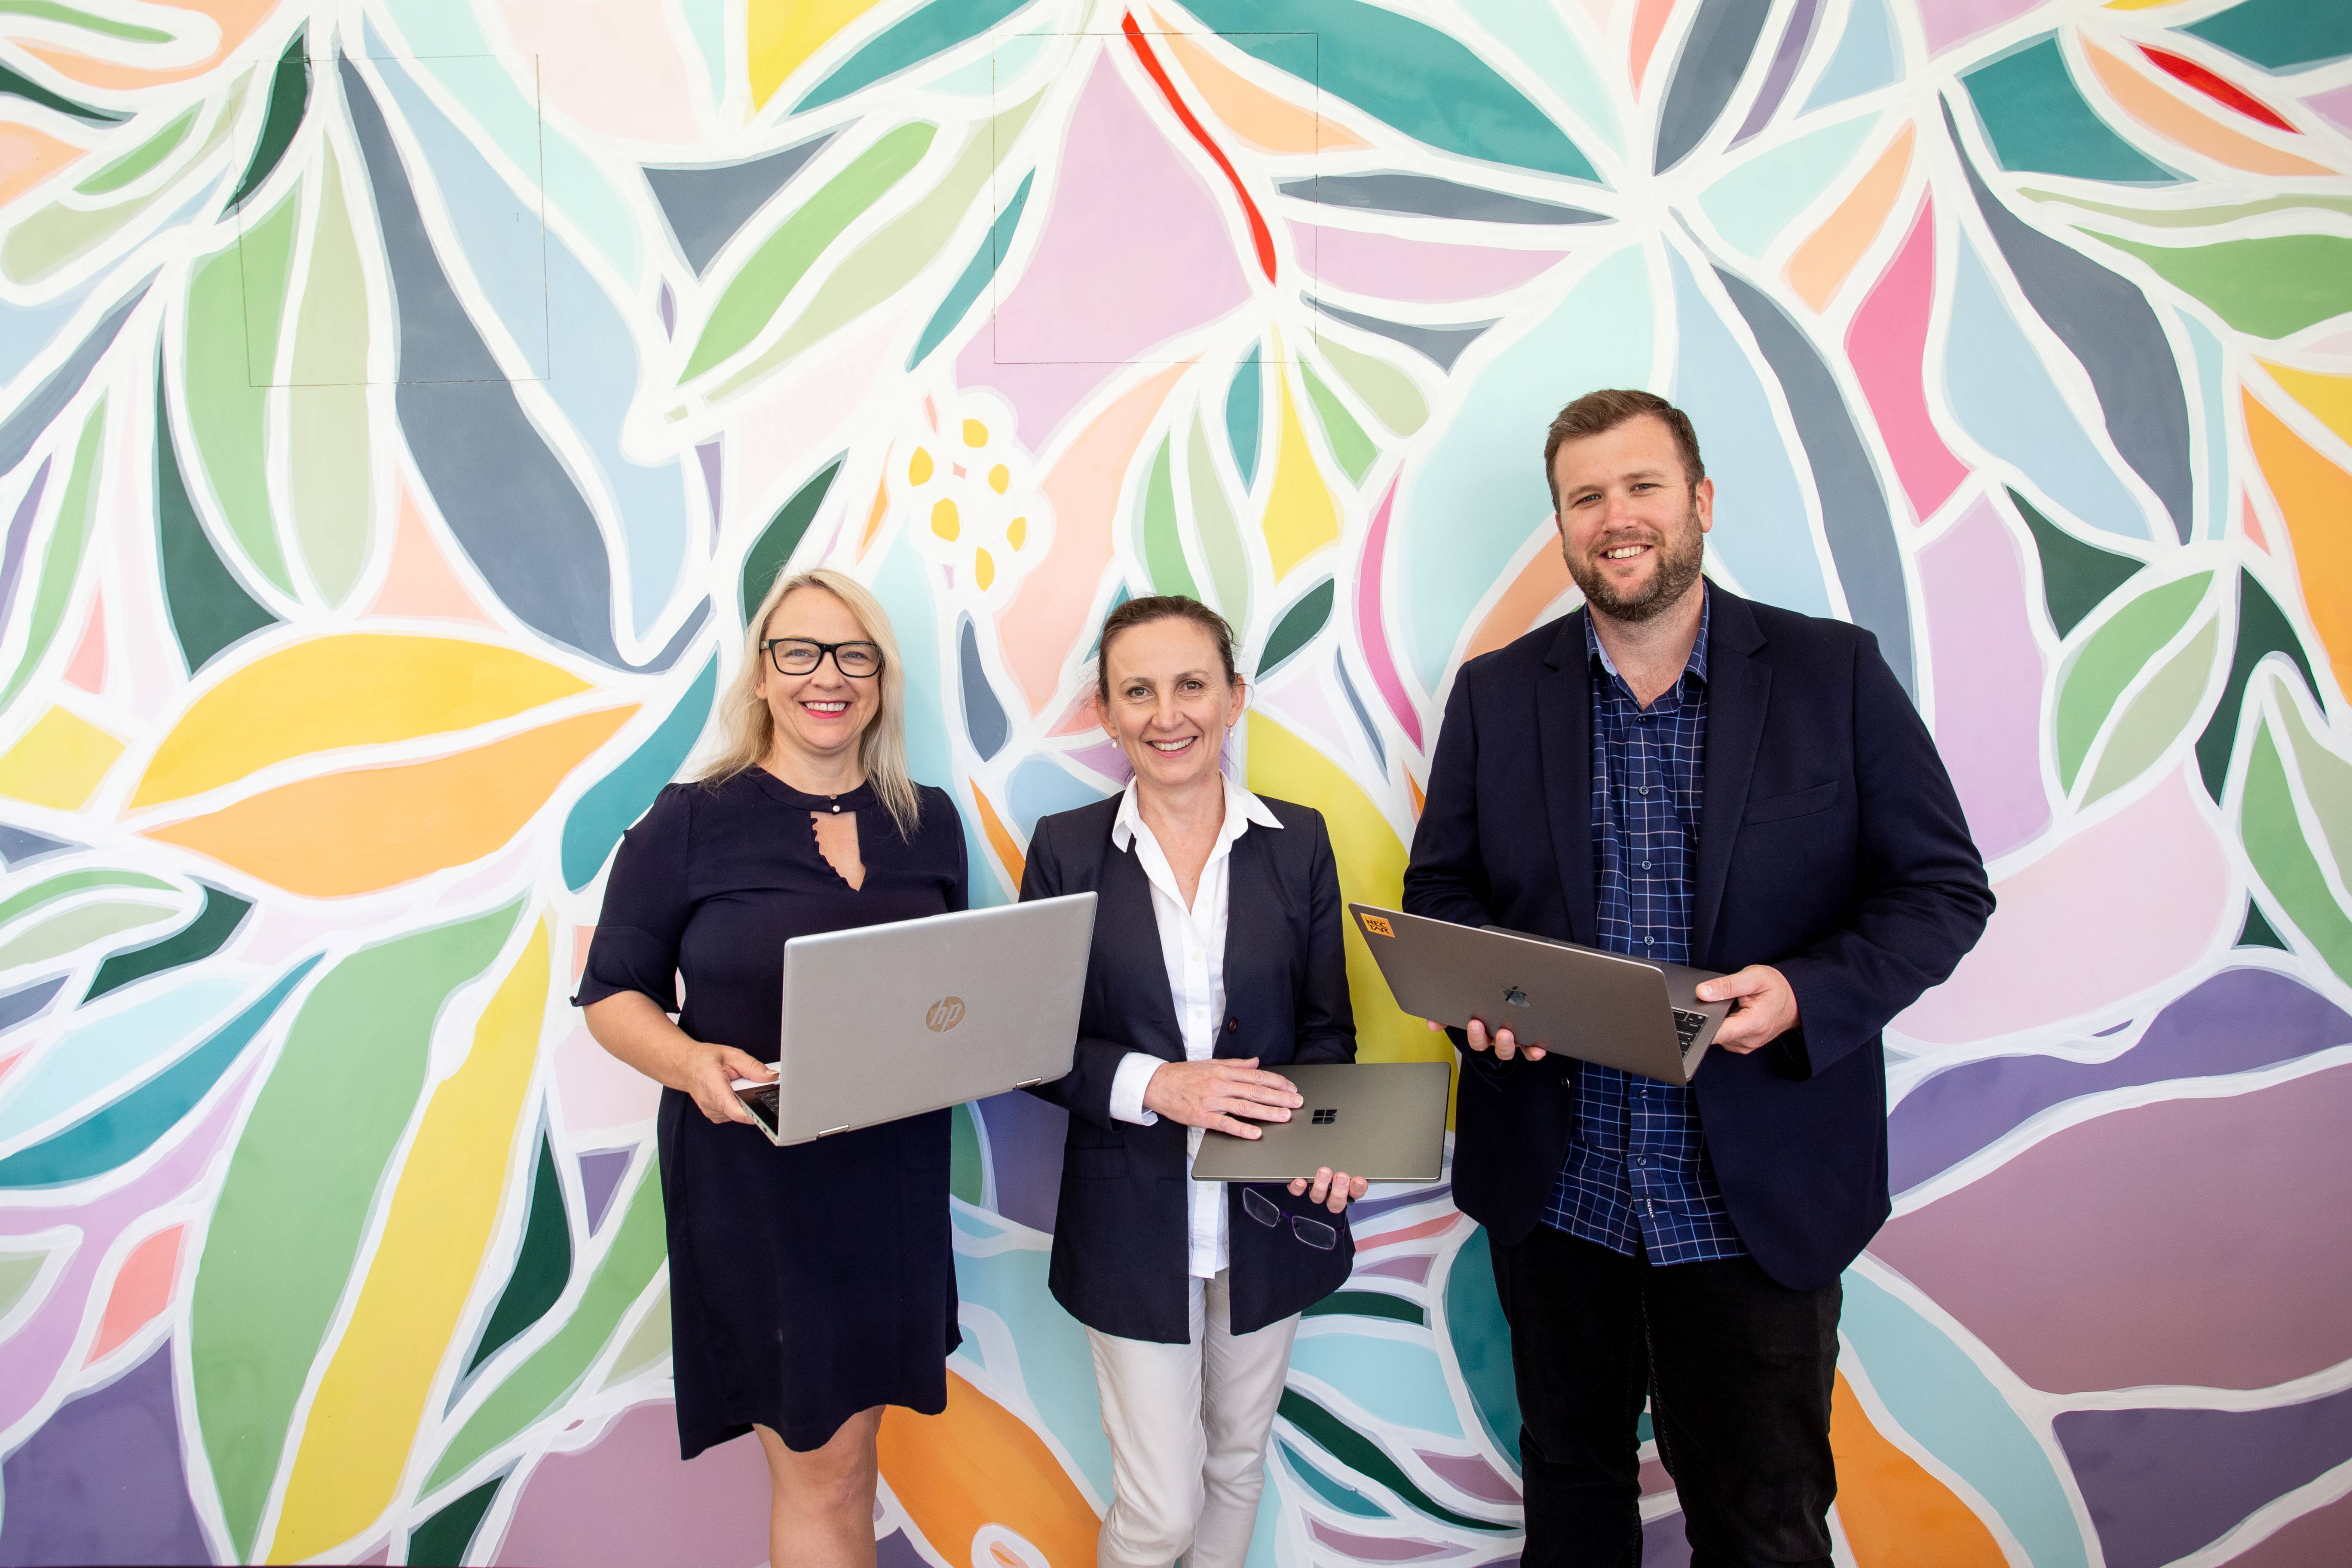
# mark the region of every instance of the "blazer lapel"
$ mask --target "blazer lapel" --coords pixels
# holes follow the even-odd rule
[[[1287,947],[1288,940],[1277,928],[1288,909],[1272,863],[1268,835],[1273,831],[1255,823],[1235,840],[1229,853],[1227,921],[1223,969],[1229,1017],[1238,1012],[1234,991],[1237,978],[1257,972],[1264,961],[1253,966],[1242,955],[1265,952],[1272,943]],[[1225,1031],[1218,1019],[1213,1056],[1239,1056],[1242,1048],[1239,1036]]]
[[[1694,963],[1707,966],[1733,851],[1745,810],[1767,717],[1771,678],[1770,666],[1754,656],[1765,640],[1745,600],[1710,586],[1713,597],[1708,653],[1707,713],[1691,951]]]
[[[1580,610],[1564,618],[1536,688],[1538,747],[1547,816],[1566,910],[1570,940],[1591,945],[1597,936],[1591,840],[1591,683],[1586,647],[1585,612]]]
[[[1150,879],[1133,849],[1121,850],[1107,833],[1103,845],[1104,859],[1097,887],[1097,942],[1109,944],[1123,961],[1109,966],[1117,985],[1134,987],[1124,996],[1106,997],[1106,1016],[1128,1018],[1137,1028],[1131,1044],[1173,1062],[1184,1058],[1182,1041],[1165,965]]]

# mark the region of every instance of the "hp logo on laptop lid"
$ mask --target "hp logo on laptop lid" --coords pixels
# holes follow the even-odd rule
[[[964,1018],[966,1010],[964,1002],[960,997],[950,995],[934,1002],[927,1011],[925,1021],[928,1029],[935,1033],[944,1033],[956,1027]]]

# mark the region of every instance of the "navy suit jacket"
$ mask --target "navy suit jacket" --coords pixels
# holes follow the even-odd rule
[[[1095,890],[1097,905],[1073,1071],[1034,1091],[1070,1111],[1048,1283],[1055,1298],[1086,1326],[1125,1338],[1179,1344],[1189,1340],[1188,1128],[1165,1116],[1148,1126],[1116,1121],[1108,1110],[1114,1076],[1129,1050],[1185,1060],[1148,878],[1136,855],[1111,841],[1119,796],[1039,820],[1031,839],[1021,893],[1024,900]],[[1356,1039],[1346,976],[1341,907],[1333,854],[1321,815],[1302,805],[1265,798],[1281,830],[1253,826],[1232,845],[1223,973],[1226,1005],[1213,1055],[1258,1060],[1265,1067],[1353,1060]],[[1343,1220],[1289,1194],[1286,1184],[1253,1184],[1286,1214],[1310,1215],[1339,1230],[1339,1246],[1328,1251],[1306,1247],[1286,1225],[1267,1227],[1244,1214],[1240,1184],[1227,1185],[1232,1330],[1246,1333],[1298,1311],[1343,1284],[1352,1268],[1353,1243]]]
[[[1799,1026],[1748,1056],[1712,1050],[1692,1081],[1705,1138],[1738,1234],[1766,1273],[1788,1287],[1811,1289],[1836,1279],[1889,1215],[1883,1026],[1947,975],[1979,937],[1995,900],[1935,742],[1866,630],[1763,605],[1711,586],[1708,709],[1691,935],[1694,965],[1724,972],[1766,963],[1786,975],[1800,1005]],[[1582,609],[1462,667],[1449,700],[1403,888],[1407,912],[1596,944],[1595,867],[1591,846],[1591,677]],[[1500,1063],[1453,1034],[1463,1056],[1453,1182],[1457,1204],[1507,1244],[1522,1240],[1540,1219],[1573,1129],[1575,1061],[1563,1056]]]

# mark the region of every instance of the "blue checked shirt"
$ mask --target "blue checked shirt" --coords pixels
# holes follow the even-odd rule
[[[1588,656],[1591,663],[1591,835],[1595,863],[1599,948],[1657,962],[1688,963],[1706,717],[1706,645],[1711,603],[1703,607],[1698,637],[1680,681],[1644,710],[1638,705],[1587,620]],[[1575,1130],[1548,1204],[1545,1222],[1569,1234],[1662,1265],[1738,1258],[1747,1254],[1727,1214],[1689,1089],[1595,1064],[1579,1064]]]

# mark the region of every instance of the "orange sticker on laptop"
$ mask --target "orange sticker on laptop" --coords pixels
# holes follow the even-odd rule
[[[1370,914],[1360,916],[1366,932],[1385,937],[1393,937],[1394,933],[1391,923],[1384,917]]]

